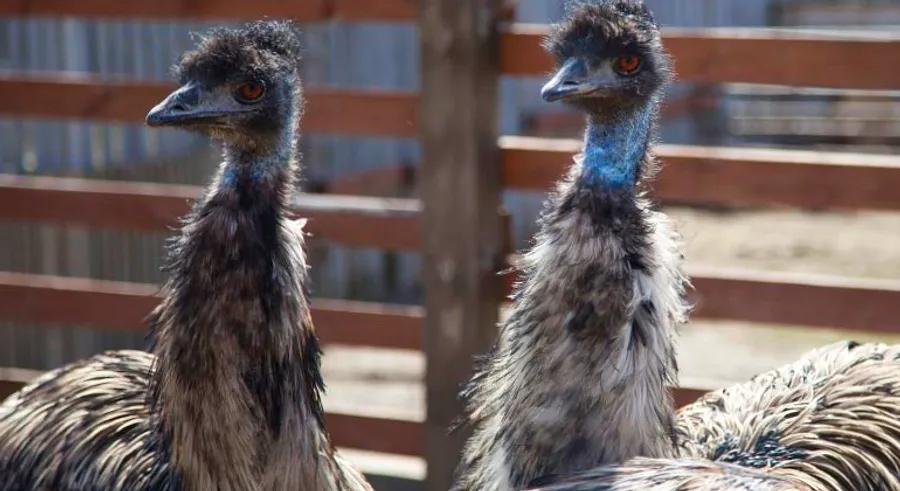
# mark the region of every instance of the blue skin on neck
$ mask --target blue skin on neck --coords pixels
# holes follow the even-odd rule
[[[230,165],[225,168],[223,173],[222,180],[223,184],[229,187],[233,187],[236,186],[238,180],[237,171],[233,166]]]
[[[620,189],[631,189],[636,183],[638,165],[642,163],[648,144],[649,134],[653,121],[652,104],[640,110],[630,118],[618,120],[602,125],[593,120],[588,125],[585,138],[583,169],[581,179],[590,186]]]

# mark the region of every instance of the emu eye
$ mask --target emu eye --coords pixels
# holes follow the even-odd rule
[[[616,58],[613,62],[613,69],[619,74],[625,76],[635,75],[642,67],[643,61],[641,57],[637,55],[627,55]]]
[[[265,93],[265,85],[260,82],[247,82],[240,85],[237,89],[235,95],[239,102],[246,103],[253,103],[259,101]]]

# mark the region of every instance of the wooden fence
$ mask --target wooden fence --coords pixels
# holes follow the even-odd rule
[[[425,157],[421,177],[422,201],[341,196],[298,196],[295,214],[309,218],[308,228],[316,238],[347,245],[422,252],[426,302],[425,308],[319,299],[313,301],[313,317],[324,342],[424,350],[427,360],[427,421],[407,421],[329,413],[329,427],[339,446],[422,457],[428,462],[427,490],[446,490],[464,434],[448,435],[446,428],[461,410],[455,391],[469,375],[472,355],[487,350],[508,281],[495,274],[510,261],[508,226],[498,208],[502,189],[545,190],[564,170],[578,142],[496,135],[497,83],[499,76],[542,76],[553,67],[539,44],[547,27],[503,23],[510,14],[492,3],[467,0],[326,0],[307,1],[161,0],[150,2],[123,0],[16,0],[0,3],[0,15],[67,15],[118,18],[230,19],[269,16],[308,21],[418,21],[422,40],[422,93],[310,88],[305,131],[380,136],[421,138]],[[666,165],[656,191],[664,201],[691,204],[788,206],[810,209],[900,209],[900,157],[896,156],[661,145],[659,152]],[[900,48],[900,39],[878,34],[841,35],[731,29],[710,31],[667,31],[665,36],[682,80],[710,83],[741,82],[865,89],[900,88],[900,66],[889,61]],[[900,333],[900,281],[867,281],[803,275],[718,270],[693,272],[698,318],[729,319]],[[99,229],[154,231],[173,225],[200,190],[185,186],[0,175],[0,219],[73,224]],[[0,320],[74,324],[107,329],[145,330],[142,318],[158,303],[157,286],[87,279],[0,272]],[[11,94],[0,108],[3,115],[137,121],[172,88],[165,84],[142,82],[107,82],[63,72],[55,75],[0,75],[0,93]],[[34,372],[0,368],[0,398],[21,386]],[[689,402],[709,386],[676,390],[678,403]]]

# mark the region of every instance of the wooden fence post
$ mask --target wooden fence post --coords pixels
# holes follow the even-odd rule
[[[499,66],[497,22],[499,0],[421,0],[420,4],[421,70],[420,128],[423,150],[423,168],[420,192],[424,202],[423,227],[424,239],[423,262],[426,314],[424,345],[427,361],[426,390],[427,410],[425,453],[428,474],[425,490],[446,491],[452,482],[453,471],[468,433],[464,431],[449,433],[449,427],[462,413],[463,407],[458,397],[459,390],[472,373],[473,355],[486,352],[493,340],[502,293],[498,270],[503,258],[503,234],[501,230],[497,100]]]

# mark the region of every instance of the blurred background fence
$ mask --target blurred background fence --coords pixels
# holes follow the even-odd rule
[[[542,198],[577,150],[582,121],[571,111],[539,102],[538,88],[553,65],[539,47],[546,23],[560,17],[562,1],[538,0],[499,3],[487,16],[470,0],[259,0],[251,3],[228,0],[8,0],[0,5],[0,342],[0,397],[42,371],[105,349],[144,346],[144,315],[156,304],[164,239],[217,164],[217,151],[204,139],[177,131],[147,131],[140,122],[147,110],[171,88],[169,67],[193,42],[189,33],[262,16],[294,18],[303,30],[308,107],[303,138],[305,194],[297,198],[296,213],[310,218],[315,322],[326,345],[329,424],[336,441],[371,475],[379,489],[422,489],[445,489],[462,437],[445,433],[449,420],[460,411],[454,392],[469,370],[472,354],[486,350],[511,279],[492,274],[512,262],[529,241]],[[663,169],[655,192],[683,231],[698,310],[681,343],[682,389],[676,393],[679,403],[793,358],[812,346],[847,337],[896,341],[900,332],[900,131],[900,1],[647,0],[664,26],[679,76],[663,112]],[[498,87],[475,94],[452,84],[446,74]],[[469,49],[445,58],[435,46],[440,36]],[[435,268],[451,260],[462,277],[448,282]],[[456,307],[465,312],[456,322],[438,314]]]

